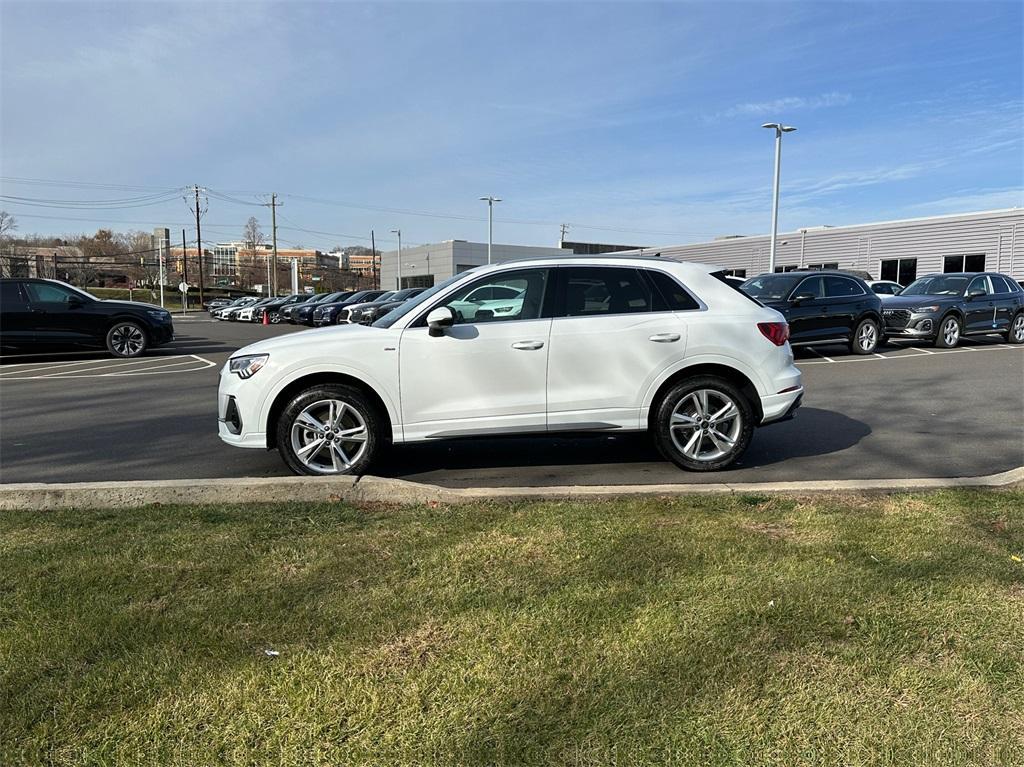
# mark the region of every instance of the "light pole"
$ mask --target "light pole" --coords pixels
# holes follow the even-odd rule
[[[780,123],[765,123],[760,127],[768,129],[774,129],[776,134],[774,178],[772,217],[772,229],[768,272],[773,274],[775,267],[777,226],[778,218],[779,193],[782,134],[795,131],[795,127],[785,126]]]
[[[488,196],[484,197],[480,197],[479,200],[488,202],[488,254],[487,263],[492,264],[493,219],[493,203],[503,201],[499,198],[496,198],[492,196]]]
[[[397,282],[397,289],[402,289],[402,267],[401,260],[402,256],[401,239],[401,232],[400,228],[395,230],[391,230],[391,233],[396,233],[398,240],[398,250],[397,267],[398,271]]]

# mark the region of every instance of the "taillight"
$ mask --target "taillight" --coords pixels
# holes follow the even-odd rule
[[[783,346],[789,339],[789,328],[788,323],[782,322],[762,322],[756,324],[761,333],[776,346]]]

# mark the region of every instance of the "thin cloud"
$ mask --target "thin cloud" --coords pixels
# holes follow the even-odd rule
[[[831,92],[811,97],[790,96],[763,102],[749,102],[738,104],[730,108],[715,114],[712,119],[729,118],[747,116],[774,115],[784,112],[805,111],[849,105],[853,101],[853,97],[850,93]]]

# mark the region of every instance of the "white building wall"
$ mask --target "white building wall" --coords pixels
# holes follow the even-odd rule
[[[466,269],[487,263],[487,244],[457,240],[402,249],[402,279],[418,276],[432,275],[436,284]],[[530,258],[572,255],[571,249],[508,245],[495,243],[492,248],[492,259],[494,263]],[[398,284],[397,251],[381,253],[381,289],[394,290]]]
[[[803,265],[838,262],[839,267],[866,271],[878,278],[883,259],[918,258],[917,275],[943,271],[943,261],[946,256],[969,254],[985,254],[985,270],[1005,272],[1018,280],[1024,280],[1024,208],[1003,210],[869,224],[780,233],[777,241],[776,266]],[[747,269],[747,277],[768,271],[769,235],[756,236],[732,238],[697,244],[645,249],[645,253],[660,252],[664,258],[702,262],[731,269]]]

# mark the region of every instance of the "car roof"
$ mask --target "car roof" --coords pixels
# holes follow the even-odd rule
[[[511,259],[492,264],[478,265],[462,273],[472,272],[477,275],[514,268],[521,268],[533,266],[559,266],[563,265],[582,266],[619,266],[643,264],[668,266],[675,270],[681,270],[693,273],[709,274],[722,271],[724,267],[697,262],[685,261],[654,255],[625,254],[625,255],[604,254],[600,255],[573,255],[538,257],[527,257],[520,259]]]

